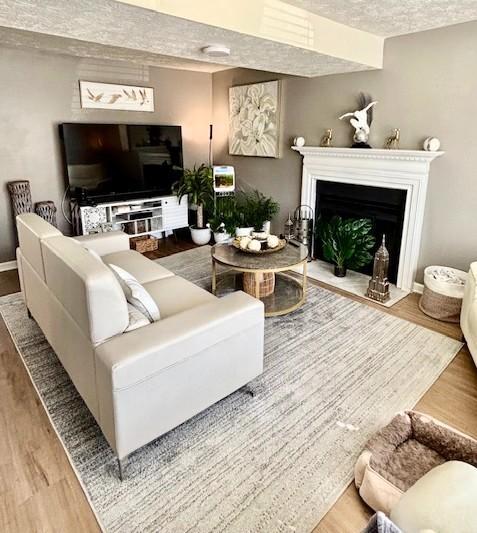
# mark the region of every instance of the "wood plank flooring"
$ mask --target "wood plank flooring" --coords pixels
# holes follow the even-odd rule
[[[50,532],[99,532],[94,515],[23,366],[4,324],[0,318],[0,531],[9,533]],[[418,404],[417,408],[428,413],[461,430],[477,437],[477,371],[465,346]],[[315,529],[313,533],[353,533],[361,531],[372,512],[361,500],[352,483]],[[459,325],[441,323],[423,315],[417,307],[418,295],[412,294],[389,309],[378,306],[382,310],[460,340],[461,336]],[[194,247],[185,241],[169,238],[162,241],[158,251],[148,254],[152,259]],[[0,273],[0,295],[16,292],[20,289],[16,270]],[[344,294],[372,306],[376,304],[332,288],[335,292]]]

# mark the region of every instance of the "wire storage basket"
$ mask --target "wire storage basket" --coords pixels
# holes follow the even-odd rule
[[[14,219],[20,214],[33,211],[33,207],[29,180],[19,180],[7,183],[7,187],[11,198],[12,210]]]
[[[35,203],[35,213],[48,222],[57,228],[57,221],[56,214],[57,210],[55,205],[53,201],[44,201]]]

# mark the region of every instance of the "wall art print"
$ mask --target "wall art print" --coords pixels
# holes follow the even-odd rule
[[[82,108],[106,109],[117,110],[137,111],[154,112],[154,88],[146,87],[105,83],[85,81],[79,81],[81,104]]]
[[[234,87],[229,88],[229,154],[234,155],[269,157],[279,158],[280,81],[272,81]]]

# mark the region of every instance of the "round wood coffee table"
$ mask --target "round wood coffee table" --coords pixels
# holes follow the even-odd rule
[[[274,253],[262,254],[251,254],[241,251],[230,245],[216,245],[212,247],[212,293],[215,294],[240,289],[261,300],[265,306],[265,316],[275,316],[287,314],[295,310],[304,303],[306,296],[307,270],[308,249],[303,245],[295,245],[288,243],[284,249]],[[303,275],[300,279],[285,272],[301,266],[303,270]],[[224,272],[217,273],[217,265],[227,268]]]

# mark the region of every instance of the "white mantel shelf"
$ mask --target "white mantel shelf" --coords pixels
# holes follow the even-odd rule
[[[291,148],[304,156],[314,156],[332,158],[332,157],[358,159],[369,159],[392,160],[409,161],[430,162],[434,159],[446,153],[442,151],[433,152],[421,150],[399,150],[379,149],[369,148],[371,149],[323,147],[305,146],[301,147],[293,146]]]
[[[303,155],[303,165],[301,203],[315,207],[317,181],[328,181],[385,188],[406,190],[406,201],[397,282],[397,287],[406,291],[411,291],[415,280],[420,244],[430,166],[431,161],[445,153],[443,152],[430,152],[422,150],[401,150],[344,148],[303,146],[299,147],[293,146],[292,149]]]

